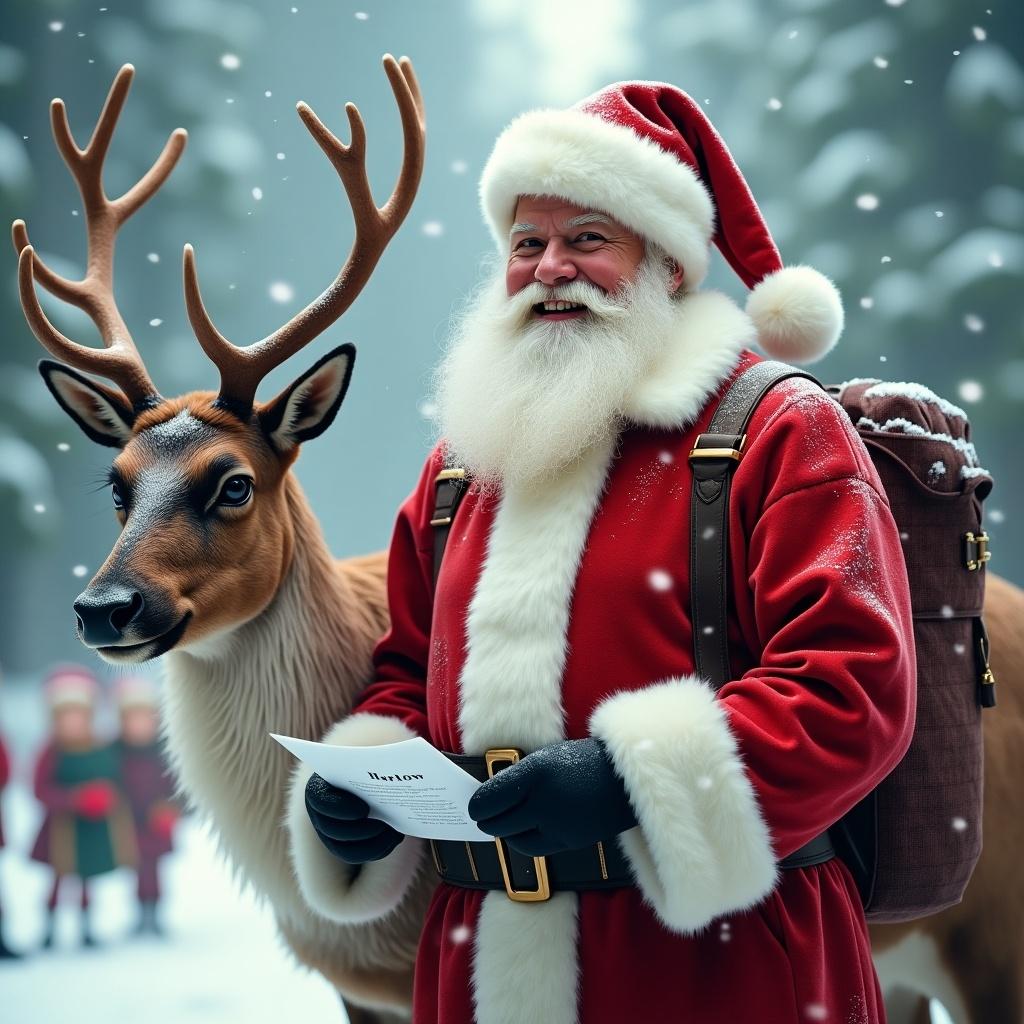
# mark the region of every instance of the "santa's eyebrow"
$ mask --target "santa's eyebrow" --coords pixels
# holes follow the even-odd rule
[[[566,221],[566,228],[579,227],[587,224],[599,222],[610,224],[610,219],[605,215],[596,212],[578,215]]]
[[[509,233],[510,237],[518,233],[531,232],[538,231],[539,229],[537,225],[527,222],[522,222],[513,225]]]

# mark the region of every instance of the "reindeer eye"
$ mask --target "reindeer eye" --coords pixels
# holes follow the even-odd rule
[[[250,500],[253,490],[253,482],[249,477],[236,476],[228,479],[222,487],[217,499],[217,504],[225,506],[240,506],[245,504]]]
[[[111,483],[111,495],[114,508],[119,511],[124,510],[124,501],[122,492],[120,486],[116,483]]]

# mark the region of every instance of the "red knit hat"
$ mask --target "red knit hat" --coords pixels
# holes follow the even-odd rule
[[[51,709],[74,705],[92,708],[96,703],[100,693],[98,678],[87,668],[77,664],[69,663],[55,666],[47,675],[43,682],[43,689],[47,702]]]
[[[658,244],[684,268],[683,289],[694,292],[706,276],[712,239],[751,293],[745,307],[757,328],[761,347],[772,357],[805,364],[820,358],[834,346],[843,328],[843,311],[838,291],[829,279],[809,266],[785,267],[747,184],[720,136],[696,101],[676,87],[664,83],[630,82],[610,85],[567,110],[535,110],[519,116],[500,135],[481,177],[480,194],[483,212],[502,254],[506,252],[518,197],[525,195],[555,196],[604,212],[646,239]]]

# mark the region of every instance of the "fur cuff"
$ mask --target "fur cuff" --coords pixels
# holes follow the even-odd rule
[[[640,824],[618,839],[645,896],[667,928],[686,935],[697,933],[717,916],[750,908],[769,894],[777,882],[777,866],[770,835],[745,772],[725,713],[712,689],[696,676],[670,679],[637,691],[618,692],[604,700],[591,717],[591,734],[604,742],[623,781]]]
[[[407,836],[391,854],[381,860],[365,864],[359,869],[336,858],[325,848],[315,833],[305,808],[304,791],[313,770],[301,762],[294,772],[286,809],[286,826],[289,833],[292,865],[302,896],[315,913],[337,922],[351,924],[377,919],[393,911],[402,901],[418,875],[425,841]],[[356,713],[333,726],[323,738],[323,742],[336,745],[368,746],[410,739],[416,735],[400,720],[369,713]]]

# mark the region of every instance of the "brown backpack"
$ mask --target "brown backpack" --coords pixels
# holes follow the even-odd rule
[[[849,415],[875,463],[901,536],[911,591],[918,676],[916,729],[907,755],[887,778],[828,831],[835,848],[854,875],[868,920],[887,923],[922,917],[959,902],[981,850],[982,777],[981,708],[995,706],[994,679],[988,665],[988,640],[982,620],[988,536],[981,530],[981,504],[992,489],[992,477],[977,465],[965,412],[919,385],[860,379],[824,388]],[[725,637],[728,501],[731,472],[739,462],[741,438],[760,399],[777,382],[798,375],[824,387],[812,375],[777,361],[762,360],[735,379],[689,457],[693,473],[691,532],[714,540],[691,546],[691,593],[696,671],[719,688],[731,677]],[[449,528],[470,481],[463,469],[448,469],[436,481],[434,580],[439,572]]]
[[[988,536],[981,529],[982,502],[992,489],[992,477],[978,465],[965,412],[920,385],[858,379],[824,388],[849,415],[868,450],[886,492],[902,541],[911,593],[917,665],[917,717],[910,749],[897,767],[873,792],[828,830],[834,844],[857,881],[867,918],[880,923],[923,917],[959,902],[981,851],[982,761],[981,708],[995,706],[994,679],[988,665],[988,640],[982,620]],[[757,403],[776,382],[792,376],[814,377],[781,362],[764,360],[738,376],[718,406],[708,430],[698,438],[691,459],[695,480],[691,507],[695,531],[713,524],[716,550],[691,554],[691,581],[697,671],[720,687],[729,677],[724,621],[729,477],[738,459],[724,453],[737,448]],[[701,456],[700,448],[722,451],[718,457]]]

